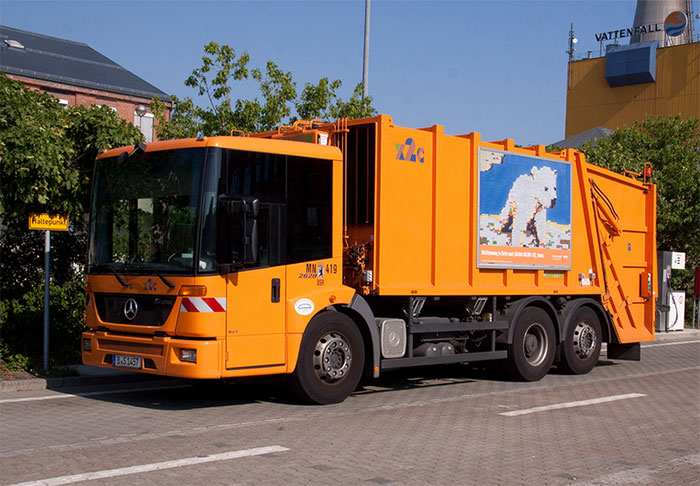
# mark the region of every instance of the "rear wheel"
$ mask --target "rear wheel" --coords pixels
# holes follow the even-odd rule
[[[551,367],[554,359],[555,343],[555,337],[554,326],[550,317],[544,310],[534,307],[528,307],[522,313],[515,324],[515,329],[512,343],[508,345],[508,356],[504,365],[505,370],[512,378],[527,381],[537,381],[546,375]]]
[[[595,312],[590,307],[581,307],[574,312],[562,344],[562,356],[559,365],[565,371],[575,374],[586,374],[594,368],[599,358],[601,349],[601,324]]]
[[[295,371],[292,375],[292,387],[298,397],[307,402],[319,404],[340,403],[355,390],[361,377],[364,361],[364,347],[361,334],[354,322],[346,315],[336,312],[324,312],[313,318],[304,334]]]

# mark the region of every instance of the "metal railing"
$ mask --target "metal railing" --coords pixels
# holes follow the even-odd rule
[[[601,43],[593,49],[585,49],[577,48],[572,57],[572,61],[577,61],[589,59],[596,59],[601,57],[605,57],[607,47],[613,45],[628,45],[618,42],[611,42],[607,44]],[[691,43],[696,43],[700,42],[700,32],[693,35]],[[674,44],[664,45],[663,40],[659,44],[659,48],[670,47],[681,44]]]

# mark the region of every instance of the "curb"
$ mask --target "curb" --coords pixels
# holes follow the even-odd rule
[[[12,380],[0,381],[0,393],[48,390],[54,390],[116,384],[144,382],[161,382],[169,379],[159,376],[132,374],[124,374],[122,375],[98,376],[80,376],[57,378],[36,378],[20,380]]]

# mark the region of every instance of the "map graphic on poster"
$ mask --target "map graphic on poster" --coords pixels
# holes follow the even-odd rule
[[[508,268],[569,269],[571,265],[571,165],[567,162],[506,152],[493,149],[479,148],[479,230],[478,267]]]

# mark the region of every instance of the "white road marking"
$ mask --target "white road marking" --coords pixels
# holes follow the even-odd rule
[[[631,393],[629,394],[617,395],[592,399],[570,402],[542,406],[519,410],[499,413],[499,415],[508,416],[517,416],[546,411],[593,405],[603,403],[632,398],[645,397],[645,394],[637,393]]]
[[[8,403],[29,402],[36,401],[60,399],[95,396],[113,394],[139,392],[139,391],[146,392],[164,390],[183,388],[190,388],[190,385],[171,385],[167,386],[136,388],[97,391],[93,392],[87,392],[68,394],[61,394],[30,397],[11,399],[0,399],[0,404]]]
[[[694,340],[692,341],[683,341],[664,343],[656,343],[652,344],[642,345],[643,348],[655,347],[660,346],[666,346],[684,344],[700,343],[700,340]]]
[[[174,468],[192,465],[239,458],[287,451],[290,449],[280,446],[269,446],[244,450],[233,451],[205,456],[198,456],[156,463],[78,474],[51,478],[14,484],[8,486],[51,486],[69,484],[85,481],[110,478],[121,476]]]

